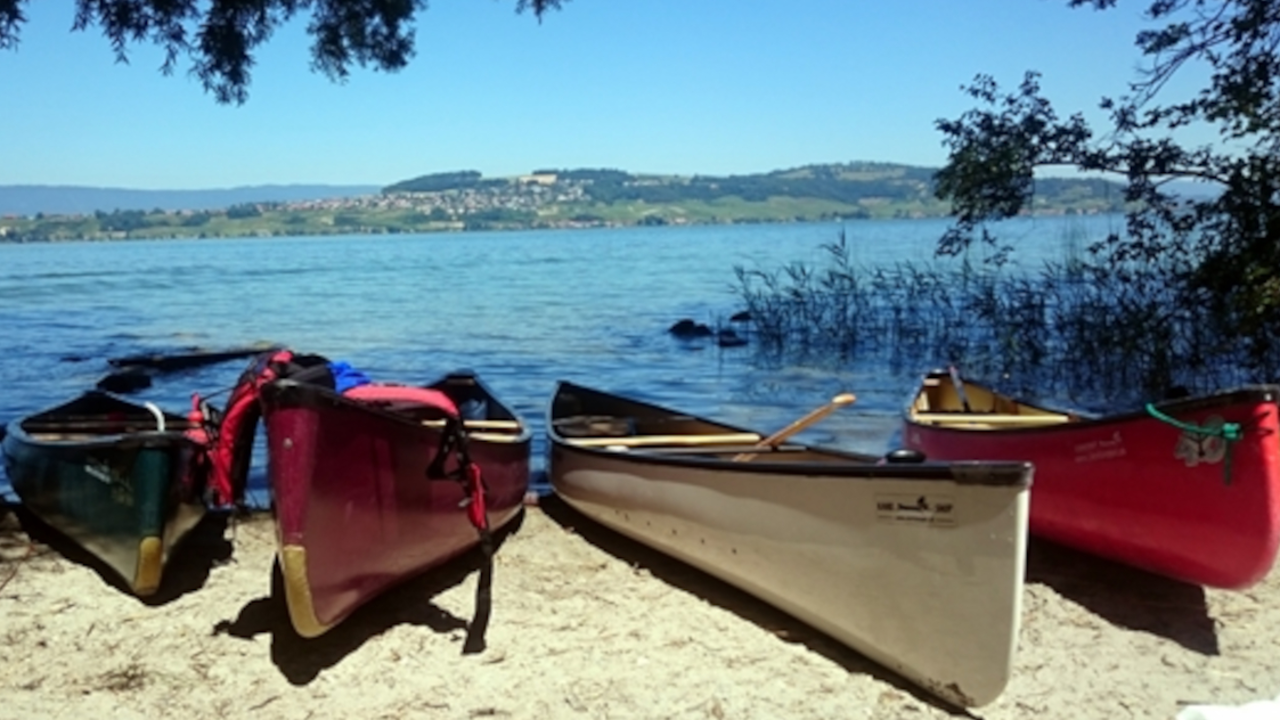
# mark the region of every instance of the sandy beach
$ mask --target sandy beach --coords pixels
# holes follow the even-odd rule
[[[306,641],[292,633],[283,603],[269,593],[275,539],[269,515],[208,519],[177,555],[158,597],[142,601],[122,591],[91,558],[17,509],[0,508],[0,718],[259,718],[265,720],[420,718],[948,718],[1171,718],[1188,703],[1245,703],[1280,695],[1280,572],[1244,592],[1207,591],[1034,540],[1030,546],[1023,624],[1014,679],[999,701],[966,713],[943,705],[847,648],[723,583],[606,530],[551,497],[529,508],[501,538],[493,575],[491,617],[482,634],[472,627],[480,556],[476,552],[396,588],[320,638]]]

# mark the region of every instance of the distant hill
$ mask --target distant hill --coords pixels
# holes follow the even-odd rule
[[[479,171],[469,170],[425,175],[400,181],[382,188],[383,195],[449,193],[500,193],[509,185],[539,185],[577,191],[584,203],[613,208],[641,203],[650,207],[675,206],[690,220],[707,219],[692,217],[704,207],[733,202],[758,205],[802,200],[812,206],[825,202],[827,217],[865,218],[890,216],[911,217],[944,215],[949,207],[935,197],[935,168],[876,162],[851,162],[811,165],[756,174],[724,176],[641,175],[615,169],[540,169],[519,178],[484,178]],[[1115,182],[1094,178],[1045,178],[1036,180],[1031,211],[1114,211],[1122,208],[1123,188]],[[589,216],[591,209],[574,208]],[[776,217],[776,206],[767,213]]]
[[[69,214],[90,214],[96,211],[110,212],[118,210],[216,210],[247,203],[272,202],[289,202],[352,197],[379,193],[380,186],[299,185],[267,185],[205,190],[143,190],[74,186],[0,185],[0,215]]]
[[[939,218],[951,212],[950,204],[935,197],[934,169],[886,163],[853,162],[806,166],[763,173],[731,176],[634,174],[614,169],[540,169],[521,176],[487,178],[475,169],[424,175],[380,187],[308,185],[244,187],[224,190],[150,191],[76,187],[0,187],[0,242],[53,242],[83,240],[290,236],[745,223],[807,222],[839,220]],[[1124,194],[1120,185],[1102,179],[1046,178],[1037,181],[1028,214],[1096,214],[1122,211]]]

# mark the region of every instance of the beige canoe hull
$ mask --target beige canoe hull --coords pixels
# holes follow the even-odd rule
[[[627,459],[630,453],[583,450],[560,444],[553,446],[549,471],[555,492],[583,514],[623,534],[680,559],[769,602],[948,701],[963,706],[982,706],[999,696],[1010,678],[1020,622],[1030,478],[1019,484],[981,482],[981,465],[960,465],[968,480],[830,476],[661,464]]]

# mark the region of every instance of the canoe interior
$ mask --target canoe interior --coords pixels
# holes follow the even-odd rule
[[[759,436],[753,431],[685,414],[681,414],[655,405],[616,396],[563,382],[553,398],[551,416],[555,432],[564,438],[646,436],[712,436],[749,434]]]
[[[555,394],[550,411],[550,426],[552,437],[565,444],[579,447],[631,452],[640,455],[668,455],[686,458],[708,458],[720,460],[732,460],[741,455],[752,455],[751,459],[743,458],[744,463],[771,461],[794,463],[836,463],[847,465],[852,462],[872,463],[880,458],[835,450],[815,448],[797,444],[784,444],[770,448],[763,448],[757,444],[765,438],[757,432],[563,382]]]
[[[67,403],[28,417],[18,423],[18,428],[34,442],[67,442],[90,441],[146,433],[169,432],[184,432],[194,428],[194,424],[184,416],[161,411],[163,421],[147,408],[102,392],[89,392]]]
[[[467,371],[450,374],[429,386],[446,394],[459,409],[470,438],[487,442],[516,443],[528,441],[530,431],[517,415],[494,395],[492,391],[473,373]],[[431,417],[418,417],[418,421],[426,425],[438,424],[442,419],[438,415]]]
[[[1078,415],[1051,410],[1013,399],[984,386],[943,372],[934,372],[925,377],[918,393],[908,409],[909,419],[921,424],[970,429],[1006,429],[1042,427],[1082,421]]]
[[[491,390],[472,372],[460,370],[424,387],[442,392],[449,397],[459,411],[469,438],[479,441],[499,443],[519,443],[529,440],[530,431],[521,419],[495,396]],[[278,381],[282,386],[306,385],[320,397],[326,397],[329,402],[359,407],[367,411],[386,416],[400,422],[407,422],[433,428],[443,428],[447,418],[442,410],[415,401],[355,400],[333,391],[322,384],[303,383],[290,379]]]
[[[482,430],[502,434],[524,430],[523,424],[510,408],[503,404],[477,376],[468,371],[451,374],[424,387],[442,392],[455,404],[468,429]],[[445,414],[439,409],[416,402],[351,400],[365,407],[431,426],[443,426]]]
[[[921,453],[903,449],[881,456],[797,443],[784,443],[773,447],[758,445],[764,435],[749,430],[563,381],[558,386],[549,408],[548,435],[554,450],[561,448],[573,454],[618,455],[640,462],[665,465],[671,468],[699,466],[752,474],[778,474],[793,477],[818,474],[829,477],[869,479],[891,477],[921,481],[947,480],[964,484],[1029,485],[1030,481],[1025,462],[927,462]]]

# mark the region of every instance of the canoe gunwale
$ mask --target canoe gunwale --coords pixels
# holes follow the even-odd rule
[[[20,421],[14,421],[8,426],[7,437],[32,447],[60,453],[95,450],[109,448],[122,450],[140,448],[160,448],[176,444],[189,444],[194,447],[199,444],[190,437],[179,431],[151,431],[133,432],[109,435],[82,435],[61,437],[45,437],[43,433],[34,434],[21,427]]]
[[[816,476],[853,481],[893,479],[928,482],[947,481],[962,485],[1031,486],[1032,481],[1027,471],[1031,463],[1011,461],[964,461],[944,463],[925,463],[881,464],[850,454],[850,463],[772,461],[757,459],[751,462],[735,462],[727,458],[696,457],[680,451],[665,454],[655,449],[623,453],[607,449],[579,446],[549,434],[553,449],[582,456],[631,461],[646,465],[721,471],[726,474]],[[806,447],[799,449],[793,447],[784,452],[813,451],[844,455],[827,449]],[[768,457],[768,451],[750,446],[747,451],[758,452],[762,458]],[[726,450],[716,448],[717,452],[738,452],[745,448],[733,446]]]
[[[342,407],[377,416],[388,421],[423,431],[438,433],[442,431],[442,426],[438,427],[431,421],[412,417],[345,396],[331,389],[315,384],[282,378],[263,385],[263,392],[282,396],[293,395],[297,404],[303,407],[325,405]],[[495,441],[505,444],[516,444],[531,441],[532,431],[512,410],[494,395],[477,377],[475,382],[482,390],[488,403],[492,406],[500,409],[500,415],[508,416],[513,423],[515,432],[501,432],[502,439]],[[489,428],[475,428],[476,432],[469,432],[468,436],[483,432],[477,441],[493,441],[483,435],[500,434]],[[443,385],[446,378],[435,383],[418,386],[447,392]],[[508,420],[507,416],[495,419]]]
[[[30,446],[54,450],[74,448],[96,449],[103,446],[122,447],[158,447],[175,442],[193,442],[185,433],[196,428],[187,417],[167,411],[161,411],[165,421],[166,430],[155,429],[153,412],[142,404],[101,390],[89,390],[66,402],[28,414],[10,421],[5,428],[5,436],[21,440]],[[136,416],[117,420],[103,420],[104,415],[112,412],[130,412]],[[106,433],[94,430],[115,430]],[[62,438],[56,435],[72,436]]]
[[[757,475],[821,476],[852,480],[868,480],[889,478],[924,481],[947,481],[965,485],[1028,486],[1032,483],[1029,463],[1014,461],[982,461],[906,463],[881,462],[882,457],[831,448],[789,442],[781,452],[756,446],[747,448],[759,456],[751,462],[736,462],[730,458],[700,457],[683,450],[665,453],[659,448],[646,448],[624,453],[604,447],[591,447],[574,443],[583,437],[566,437],[559,431],[557,421],[565,419],[555,415],[556,402],[553,398],[547,417],[547,436],[552,449],[587,457],[622,459],[647,465],[718,470],[728,474]],[[786,455],[806,451],[830,456],[835,462],[771,460],[773,454]],[[683,421],[690,420],[725,429],[724,433],[741,434],[755,432],[684,413],[673,415]],[[603,395],[607,394],[562,380],[557,386],[555,397],[574,391]],[[728,454],[729,450],[742,450],[741,442],[722,447],[710,445],[701,449]],[[666,412],[663,407],[618,397],[630,404]]]
[[[904,420],[909,426],[927,429],[931,431],[970,433],[975,432],[1026,435],[1044,433],[1054,433],[1081,428],[1095,428],[1113,424],[1123,424],[1153,416],[1144,407],[1111,414],[1082,414],[1036,404],[996,390],[988,385],[966,378],[962,380],[965,387],[976,388],[1040,413],[1070,417],[1067,421],[1032,423],[1025,426],[977,427],[965,427],[922,421],[917,418],[916,403],[926,390],[928,379],[947,376],[931,373],[926,375],[911,396],[903,411]],[[1150,404],[1154,409],[1166,415],[1193,413],[1220,406],[1249,403],[1280,402],[1280,384],[1252,384],[1197,396],[1159,401]],[[966,412],[962,410],[934,410],[918,411],[929,415],[954,413],[958,422],[962,417],[977,425],[983,423],[983,412]]]

